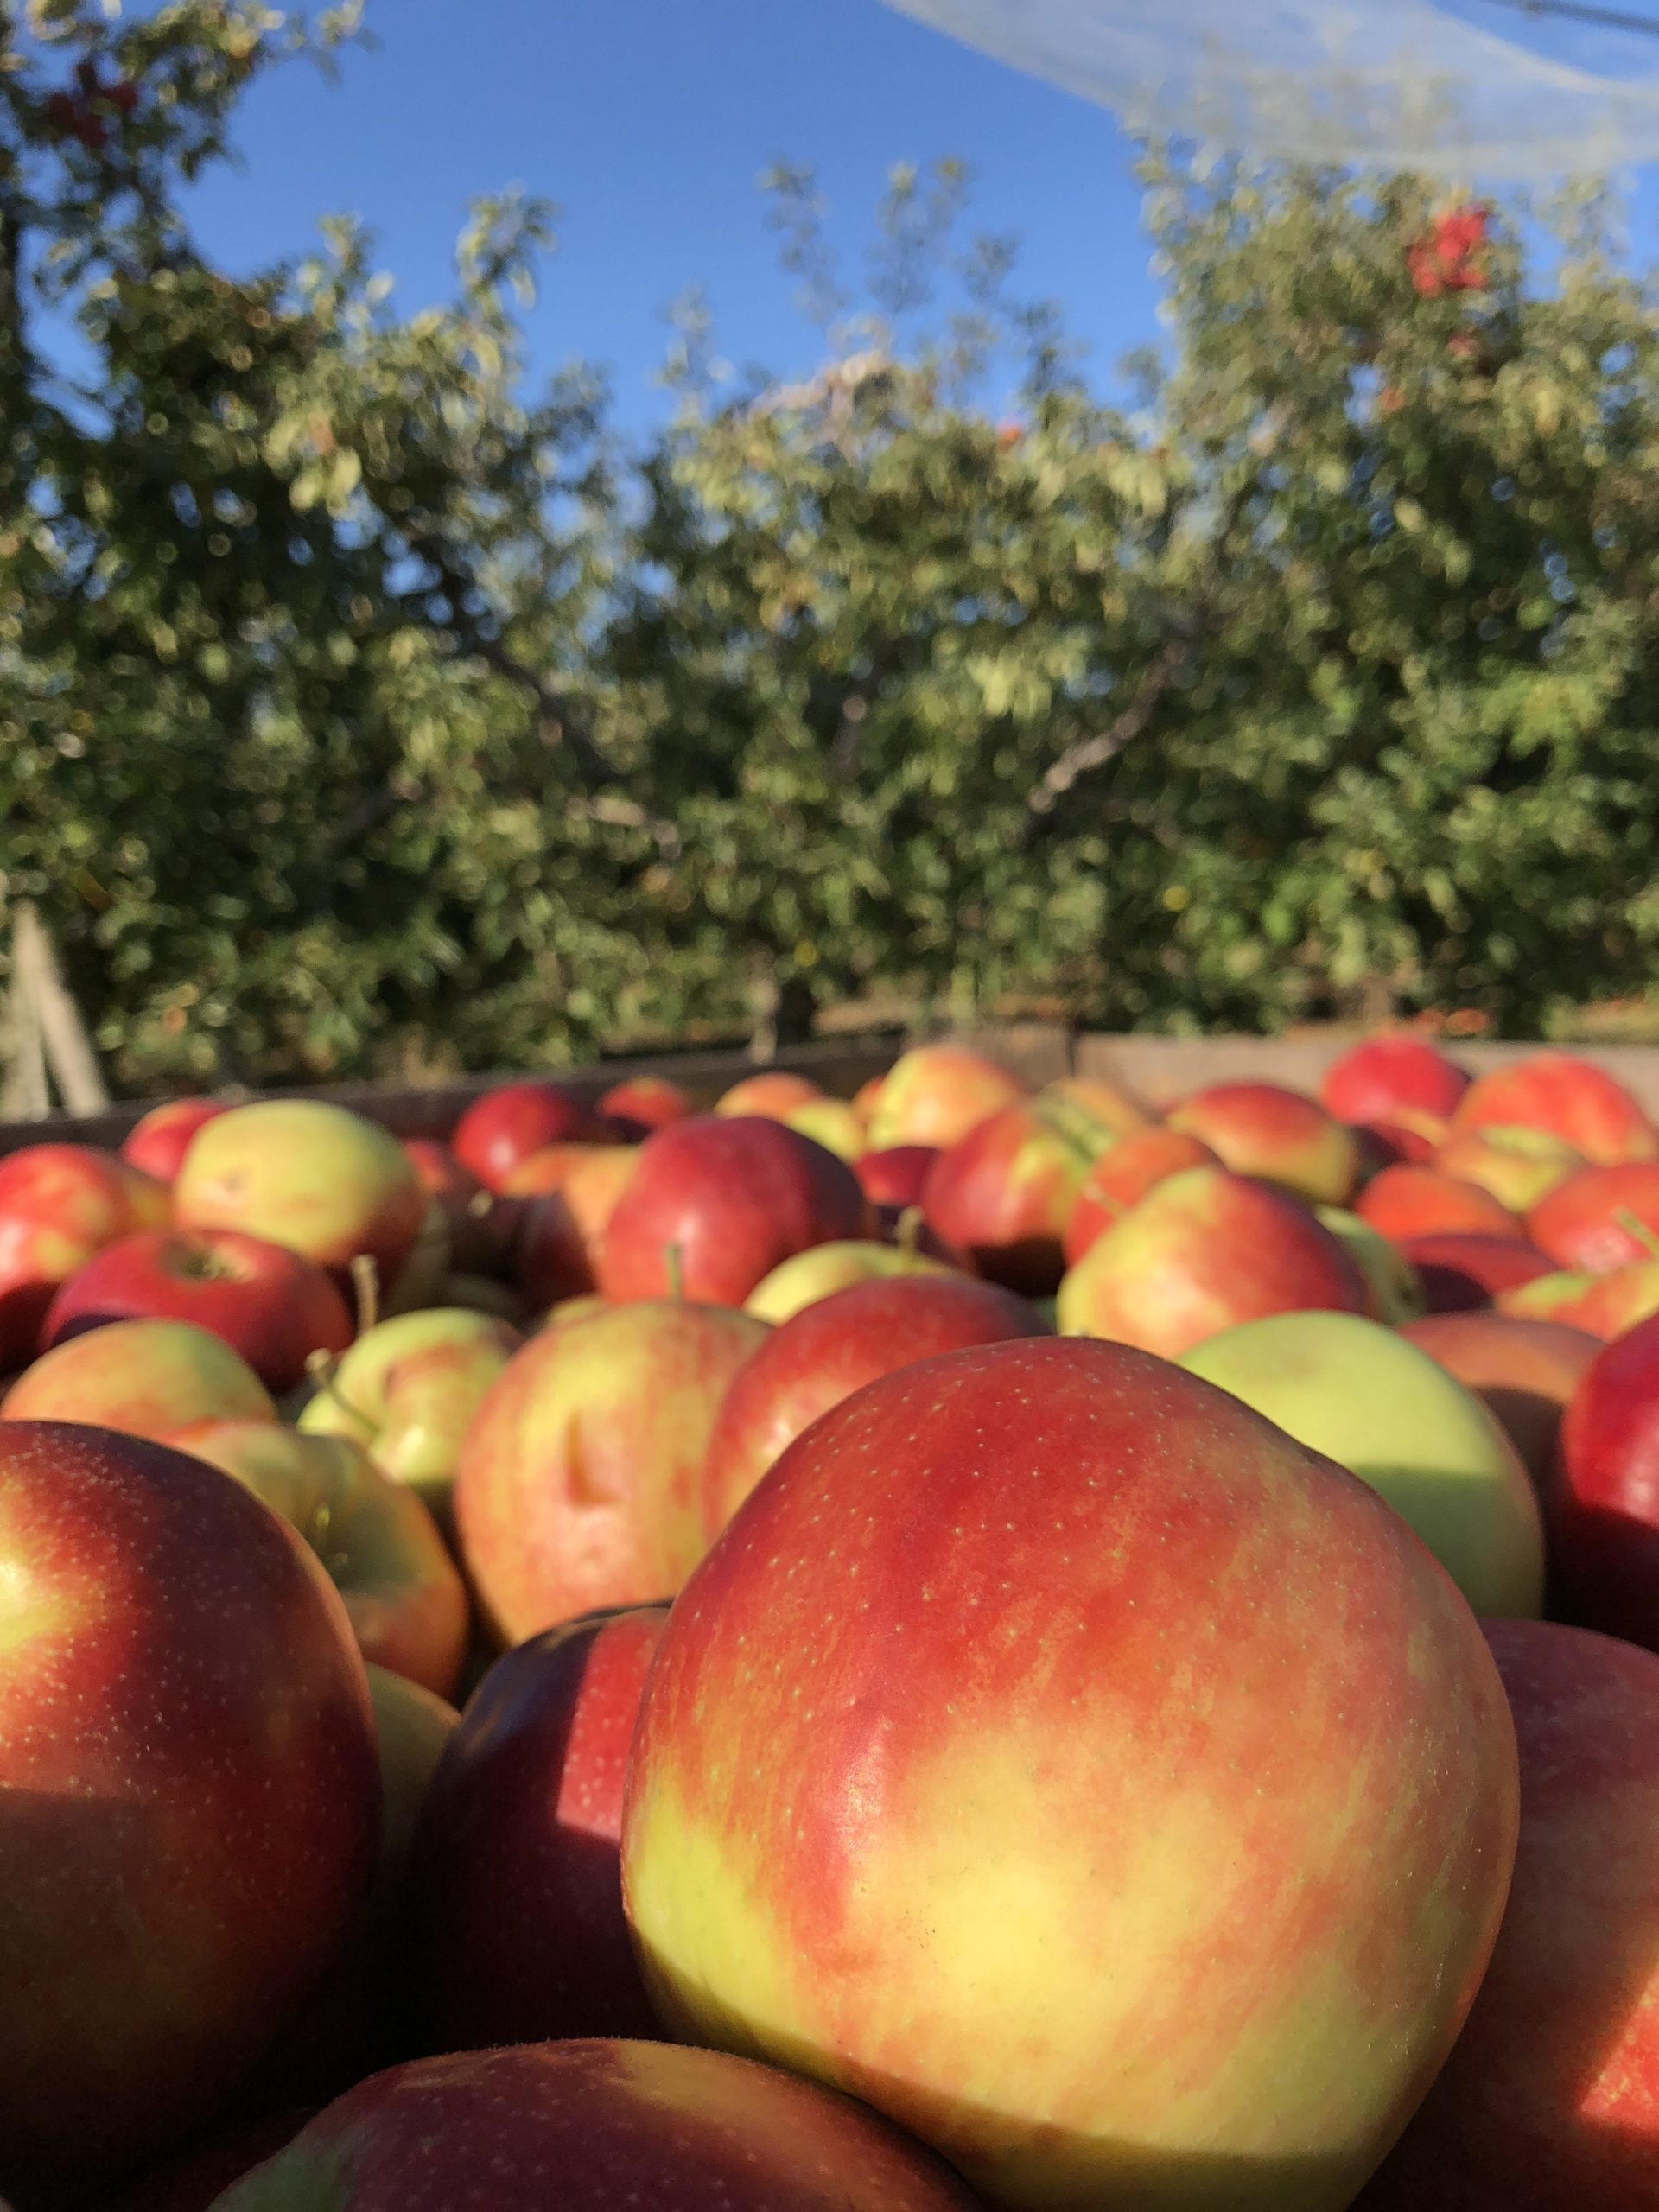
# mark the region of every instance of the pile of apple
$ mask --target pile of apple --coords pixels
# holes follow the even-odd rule
[[[1313,1097],[1266,1083],[1216,1084],[1156,1114],[1110,1083],[1067,1078],[1035,1092],[960,1046],[918,1047],[849,1102],[777,1071],[747,1078],[704,1114],[670,1082],[634,1078],[594,1103],[550,1081],[503,1085],[429,1145],[319,1101],[162,1106],[115,1153],[44,1142],[0,1160],[0,2212],[1632,2212],[1659,2204],[1659,1131],[1616,1082],[1572,1055],[1541,1052],[1474,1080],[1415,1036],[1357,1046]]]

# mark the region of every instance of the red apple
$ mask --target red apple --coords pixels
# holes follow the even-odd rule
[[[0,1428],[0,2178],[9,2193],[79,2185],[179,2141],[235,2088],[317,1983],[368,1880],[374,1857],[378,1783],[367,1685],[340,1604],[316,1562],[290,1529],[226,1476],[177,1452],[83,1426],[19,1421]]]
[[[721,1529],[798,1433],[855,1389],[902,1366],[969,1346],[1050,1333],[1033,1306],[1003,1289],[969,1280],[911,1278],[861,1283],[825,1298],[775,1329],[736,1374],[721,1405],[710,1441],[703,1477],[707,1524],[712,1532]]]
[[[1511,1236],[1469,1231],[1446,1231],[1405,1237],[1398,1247],[1416,1271],[1430,1313],[1459,1313],[1486,1307],[1504,1294],[1538,1281],[1551,1272],[1551,1262],[1533,1246]]]
[[[1428,1236],[1450,1233],[1504,1236],[1524,1243],[1527,1231],[1518,1217],[1485,1190],[1430,1167],[1404,1165],[1384,1168],[1368,1183],[1355,1200],[1354,1211],[1392,1242],[1402,1243]]]
[[[0,1158],[0,1374],[27,1363],[39,1347],[40,1332],[56,1288],[105,1246],[138,1230],[159,1226],[168,1216],[166,1186],[113,1155],[80,1146],[51,1143],[32,1146]]]
[[[620,1300],[659,1298],[682,1289],[689,1300],[739,1306],[780,1261],[818,1243],[862,1237],[871,1226],[868,1204],[850,1168],[824,1148],[774,1121],[759,1117],[697,1116],[658,1132],[641,1147],[636,1169],[612,1211],[598,1255],[597,1287],[607,1298]]]
[[[748,1499],[676,1603],[648,1682],[631,1766],[623,1840],[624,1894],[650,1991],[677,2032],[781,2056],[861,2096],[935,2145],[995,2207],[1343,2207],[1408,2119],[1458,2033],[1496,1936],[1515,1846],[1516,1749],[1501,1684],[1470,1610],[1417,1539],[1375,1493],[1215,1388],[1122,1346],[1034,1341],[950,1353],[876,1381],[813,1423]]]
[[[1125,1138],[1101,1155],[1091,1166],[1079,1189],[1065,1225],[1062,1248],[1067,1266],[1074,1265],[1095,1241],[1160,1182],[1190,1167],[1221,1165],[1217,1154],[1199,1139],[1160,1126]]]
[[[710,1540],[699,1487],[714,1417],[734,1373],[766,1336],[765,1324],[732,1309],[666,1300],[621,1306],[535,1338],[511,1359],[480,1404],[463,1442],[454,1504],[461,1550],[477,1599],[501,1643],[512,1644],[597,1608],[659,1602],[675,1594]]]
[[[967,2190],[925,2152],[859,2105],[785,2074],[723,2054],[652,2043],[575,2039],[455,2054],[398,2067],[362,2083],[315,2120],[289,2147],[222,2197],[214,2212],[458,2212],[467,2204],[497,2212],[975,2212]]]
[[[983,1056],[963,1046],[944,1043],[916,1047],[902,1055],[883,1080],[869,1115],[869,1148],[877,1151],[918,1143],[944,1149],[968,1134],[980,1122],[1026,1096],[1028,1087]]]
[[[688,1117],[695,1109],[691,1100],[679,1086],[667,1078],[646,1074],[629,1077],[611,1087],[598,1101],[598,1110],[605,1123],[622,1142],[637,1144],[654,1130]]]
[[[1068,1115],[1039,1098],[1007,1108],[988,1118],[940,1154],[928,1173],[921,1204],[928,1225],[947,1245],[964,1253],[978,1273],[1028,1296],[1047,1296],[1055,1292],[1065,1268],[1060,1242],[1079,1190],[1110,1134],[1074,1106]]]
[[[1611,1342],[1659,1311],[1659,1260],[1643,1259],[1591,1279],[1561,1311],[1561,1319],[1599,1340]]]
[[[502,1190],[512,1170],[531,1154],[553,1143],[592,1140],[598,1128],[588,1106],[574,1093],[549,1080],[524,1079],[498,1086],[475,1100],[461,1115],[451,1136],[450,1147],[457,1159],[492,1190]]]
[[[1405,1324],[1401,1332],[1484,1401],[1514,1444],[1535,1482],[1542,1484],[1552,1463],[1562,1414],[1579,1382],[1599,1349],[1597,1339],[1576,1327],[1487,1313],[1442,1312]]]
[[[228,1419],[276,1422],[276,1408],[263,1384],[240,1356],[217,1336],[187,1322],[141,1319],[114,1323],[63,1343],[37,1359],[11,1386],[0,1409],[4,1421],[75,1421],[163,1442],[198,1422]]]
[[[1459,1129],[1522,1126],[1555,1135],[1592,1163],[1601,1166],[1654,1160],[1659,1154],[1659,1135],[1638,1103],[1614,1078],[1585,1059],[1560,1052],[1541,1052],[1479,1077],[1462,1096],[1453,1119]]]
[[[644,1682],[668,1611],[660,1606],[601,1615],[541,1635],[496,1660],[471,1698],[425,1801],[416,1843],[405,1941],[414,1960],[414,2000],[436,2048],[447,2050],[582,2035],[655,2035],[657,2027],[634,1963],[621,1901],[619,1847],[626,1763]]]
[[[1181,1101],[1167,1116],[1167,1128],[1205,1142],[1230,1171],[1269,1181],[1310,1203],[1345,1205],[1358,1177],[1361,1154],[1352,1133],[1312,1099],[1281,1086],[1263,1083],[1237,1082],[1214,1084]]]
[[[188,1147],[198,1129],[226,1109],[222,1104],[203,1098],[180,1098],[161,1103],[146,1113],[131,1128],[120,1147],[121,1157],[136,1168],[162,1183],[170,1184],[176,1176]]]
[[[340,1353],[353,1340],[354,1322],[336,1285],[323,1271],[283,1247],[232,1230],[191,1232],[156,1230],[142,1231],[105,1247],[60,1287],[48,1313],[42,1340],[47,1348],[116,1320],[149,1318],[189,1321],[219,1337],[243,1357],[269,1390],[280,1396],[303,1380],[308,1357],[315,1351]]]
[[[871,1205],[891,1211],[895,1217],[906,1209],[919,1205],[927,1174],[933,1162],[942,1155],[938,1147],[909,1145],[863,1154],[854,1165],[854,1173]]]
[[[1446,1131],[1437,1123],[1431,1130],[1385,1121],[1351,1123],[1359,1148],[1362,1182],[1394,1164],[1431,1165]]]
[[[1597,1273],[1654,1256],[1659,1249],[1659,1164],[1586,1168],[1560,1183],[1530,1210],[1526,1224],[1532,1241],[1561,1268]]]
[[[1274,1313],[1313,1308],[1368,1313],[1371,1297],[1362,1271],[1340,1242],[1298,1201],[1277,1189],[1217,1167],[1196,1167],[1164,1179],[1090,1246],[1062,1282],[1058,1302],[1058,1324],[1064,1333],[1106,1338],[1174,1358],[1221,1330]]]
[[[765,1071],[743,1078],[728,1089],[716,1102],[713,1111],[722,1117],[756,1117],[782,1121],[792,1109],[823,1097],[822,1087],[804,1076],[788,1071]]]
[[[1585,1375],[1562,1420],[1557,1468],[1546,1492],[1547,1524],[1560,1613],[1570,1622],[1659,1649],[1659,1317],[1643,1322],[1604,1348]]]
[[[403,1147],[388,1132],[361,1116],[319,1100],[266,1100],[232,1109],[206,1125],[193,1141],[174,1188],[175,1219],[184,1229],[233,1229],[283,1245],[331,1272],[343,1274],[357,1259],[371,1261],[382,1287],[394,1284],[427,1224],[428,1198]]]
[[[1320,1098],[1332,1115],[1348,1123],[1397,1122],[1401,1110],[1444,1119],[1451,1116],[1471,1081],[1467,1075],[1427,1040],[1408,1033],[1369,1038],[1338,1058],[1327,1070],[1320,1085]]]
[[[1508,1905],[1489,1969],[1462,2035],[1401,2143],[1359,2199],[1355,2212],[1550,2212],[1573,2206],[1600,2212],[1649,2212],[1654,2202],[1659,2120],[1659,1659],[1629,1644],[1553,1624],[1503,1620],[1486,1628],[1510,1699],[1520,1751],[1520,1839]]]

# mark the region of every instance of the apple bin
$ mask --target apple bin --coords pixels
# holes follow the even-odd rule
[[[755,1065],[720,1052],[443,1084],[165,1102],[0,1128],[0,2212],[601,2212],[634,2202],[717,2212],[1638,2212],[1659,2195],[1659,1052],[1438,1045],[1421,1033],[1183,1041],[1014,1024],[950,1039],[823,1043]]]

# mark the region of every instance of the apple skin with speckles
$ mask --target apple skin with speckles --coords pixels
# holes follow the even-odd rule
[[[971,2196],[932,2156],[871,2113],[815,2085],[736,2056],[643,2041],[586,2039],[453,2054],[397,2068],[365,2082],[315,2119],[289,2146],[220,2198],[213,2212],[619,2212],[634,2205],[647,2212],[976,2212]]]
[[[658,2028],[634,1961],[621,1902],[619,1850],[626,1764],[645,1680],[668,1614],[660,1605],[609,1612],[545,1633],[497,1659],[470,1699],[424,1801],[413,1853],[404,1946],[414,2003],[433,2050],[449,2050],[575,2036],[655,2036]]]
[[[1484,1971],[1509,1883],[1517,1821],[1515,1739],[1501,1683],[1472,1613],[1427,1551],[1375,1494],[1220,1391],[1127,1346],[1047,1340],[951,1352],[874,1382],[811,1425],[742,1507],[677,1601],[648,1682],[630,1773],[623,1841],[624,1897],[653,2000],[675,2033],[777,2059],[863,2098],[943,2152],[988,2206],[1016,2212],[1340,2212],[1385,2152],[1446,2056]]]
[[[324,1974],[372,1873],[380,1811],[375,1734],[365,1671],[340,1599],[296,1534],[225,1473],[150,1441],[73,1424],[20,1422],[0,1426],[0,2188],[22,2200],[139,2163],[211,2117],[296,2013]]]

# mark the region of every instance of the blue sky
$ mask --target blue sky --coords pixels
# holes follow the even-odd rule
[[[370,221],[406,310],[448,290],[453,239],[468,194],[516,181],[560,203],[562,243],[530,323],[536,359],[544,368],[582,355],[611,372],[620,424],[637,430],[669,404],[652,380],[668,339],[663,312],[689,285],[705,289],[726,355],[791,373],[820,358],[817,336],[795,311],[755,179],[777,157],[816,166],[830,205],[830,232],[855,276],[887,172],[894,162],[963,156],[976,174],[973,221],[1023,239],[1018,291],[1059,300],[1102,386],[1123,353],[1157,336],[1156,301],[1128,141],[1104,111],[1010,72],[868,0],[369,0],[378,51],[347,53],[337,86],[302,67],[277,72],[251,93],[240,117],[241,168],[215,172],[199,188],[197,219],[212,251],[234,267],[305,250],[323,213],[351,209]]]

